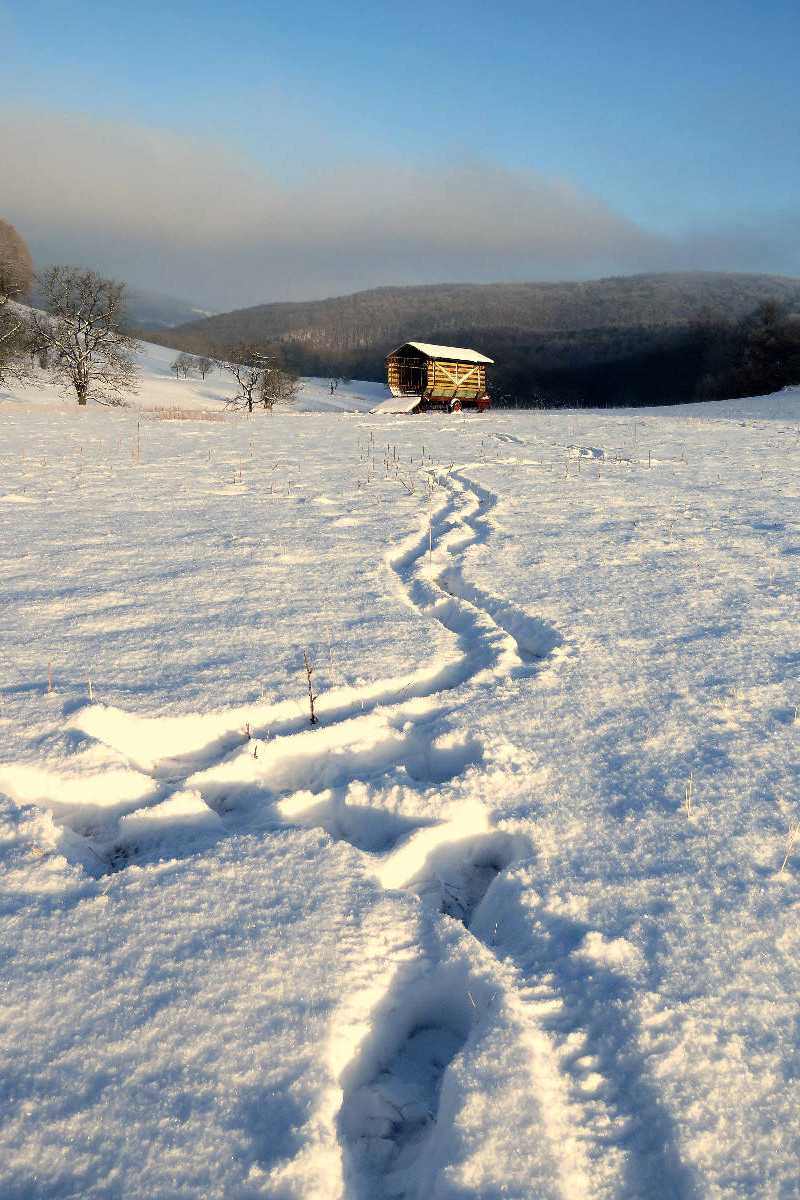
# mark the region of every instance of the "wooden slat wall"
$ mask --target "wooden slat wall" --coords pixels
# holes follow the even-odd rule
[[[485,392],[486,376],[484,364],[437,361],[431,364],[433,371],[429,371],[429,381],[433,375],[432,384],[428,393],[431,399],[441,399],[454,397],[461,399],[476,399]]]

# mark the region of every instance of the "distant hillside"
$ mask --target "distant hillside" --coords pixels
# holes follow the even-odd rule
[[[133,287],[129,289],[128,308],[135,325],[143,329],[167,329],[202,318],[214,317],[209,311],[180,298],[140,288]]]
[[[130,286],[126,288],[126,306],[133,325],[136,329],[161,332],[187,322],[193,322],[201,318],[214,317],[212,313],[183,299],[162,293],[136,287]],[[34,286],[31,302],[34,307],[43,307],[43,298],[38,287]]]
[[[265,304],[186,323],[152,340],[194,351],[224,346],[240,338],[266,345],[299,373],[382,379],[384,357],[396,346],[411,339],[473,346],[496,360],[492,386],[493,394],[524,402],[654,402],[685,398],[688,379],[674,377],[665,361],[677,352],[678,342],[694,323],[739,322],[769,300],[790,311],[800,312],[800,280],[780,276],[693,272],[614,277],[590,282],[386,287],[315,302]],[[660,366],[648,365],[654,353]]]

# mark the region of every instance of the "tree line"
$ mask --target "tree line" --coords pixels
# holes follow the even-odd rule
[[[133,354],[138,343],[128,315],[126,285],[90,270],[56,265],[36,275],[26,242],[12,225],[0,219],[0,383],[30,378],[36,368],[47,373],[66,392],[75,396],[78,406],[86,406],[89,400],[112,405],[124,404],[127,396],[136,391],[138,374]],[[228,375],[237,384],[234,396],[227,401],[233,407],[272,409],[276,404],[290,400],[296,391],[297,376],[285,370],[282,363],[256,343],[240,340],[219,348],[213,357],[180,354],[171,366],[178,378],[196,369],[203,379],[216,368]],[[28,303],[35,282],[43,308],[30,308]]]
[[[503,365],[494,377],[493,400],[502,405],[543,406],[636,407],[763,395],[800,382],[800,314],[784,301],[769,298],[738,319],[704,309],[682,327],[654,331],[631,344],[632,339],[620,337],[615,346],[605,343],[596,354],[568,361],[568,350],[548,353],[546,349],[509,343],[494,349]]]
[[[688,272],[621,277],[582,283],[550,284],[440,285],[405,288],[381,288],[323,301],[265,305],[218,315],[155,335],[153,339],[201,355],[218,338],[256,338],[268,353],[281,356],[288,369],[304,375],[385,380],[385,356],[406,340],[473,347],[495,360],[488,387],[494,403],[525,406],[630,406],[673,403],[768,391],[771,385],[800,382],[793,348],[800,309],[800,281],[786,277],[709,272]]]
[[[274,303],[250,307],[191,321],[159,334],[162,339],[192,335],[229,342],[238,338],[270,342],[293,342],[313,352],[383,350],[387,353],[407,340],[429,340],[427,333],[439,330],[446,344],[455,344],[450,336],[461,330],[493,330],[549,339],[569,333],[590,338],[625,329],[651,331],[683,326],[697,313],[705,309],[740,320],[761,302],[775,298],[800,306],[800,280],[777,276],[698,271],[654,273],[581,282],[547,283],[448,284],[402,287],[383,287],[318,301]]]

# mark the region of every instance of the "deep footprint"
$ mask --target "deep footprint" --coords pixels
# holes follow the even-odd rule
[[[476,911],[496,877],[524,854],[524,849],[513,835],[497,832],[478,837],[439,846],[431,855],[422,870],[404,886],[406,890],[416,895],[425,906],[459,921],[468,929]]]
[[[337,1122],[340,1140],[350,1153],[348,1194],[356,1200],[376,1200],[383,1196],[402,1196],[412,1185],[412,1180],[404,1178],[406,1170],[414,1166],[436,1125],[444,1073],[466,1042],[469,1032],[469,1020],[466,1006],[457,1005],[454,1010],[444,1003],[418,1014],[414,1024],[390,1057],[365,1079],[346,1091]],[[443,1010],[453,1024],[442,1022]],[[420,1182],[415,1171],[414,1186]]]

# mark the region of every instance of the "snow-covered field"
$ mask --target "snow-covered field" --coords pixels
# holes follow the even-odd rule
[[[292,1197],[304,1200],[797,1197],[800,1069],[800,838],[781,869],[800,810],[800,393],[679,410],[382,417],[341,410],[375,404],[381,388],[307,384],[299,407],[333,410],[164,421],[152,409],[220,409],[220,380],[175,381],[154,350],[136,410],[76,409],[34,384],[0,400],[0,829],[2,833],[2,987],[0,1195],[10,1198]],[[318,724],[311,726],[304,651],[311,666]]]

